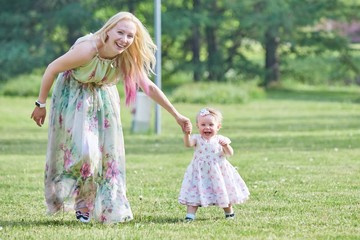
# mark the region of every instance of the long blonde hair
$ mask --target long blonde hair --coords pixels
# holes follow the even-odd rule
[[[117,65],[122,73],[125,87],[126,99],[126,104],[129,104],[135,100],[136,95],[136,91],[139,85],[142,85],[147,92],[148,86],[146,83],[145,78],[154,73],[154,68],[156,63],[155,52],[157,48],[152,39],[148,31],[138,18],[129,12],[119,12],[110,18],[94,35],[99,37],[105,45],[107,38],[107,32],[115,26],[119,21],[126,20],[131,20],[136,26],[136,31],[133,43],[122,53],[117,58]]]

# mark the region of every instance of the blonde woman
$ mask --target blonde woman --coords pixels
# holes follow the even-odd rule
[[[108,20],[103,27],[93,34],[87,35],[78,39],[68,52],[58,58],[48,65],[43,76],[39,95],[32,113],[31,117],[40,128],[44,123],[46,115],[46,102],[48,94],[56,77],[51,102],[45,173],[45,196],[49,214],[57,213],[63,209],[68,210],[74,209],[78,220],[82,222],[89,222],[91,218],[104,223],[126,222],[134,218],[126,194],[124,141],[120,116],[120,101],[116,85],[119,80],[123,80],[126,96],[126,103],[130,105],[134,100],[136,91],[139,86],[144,92],[171,114],[183,130],[191,125],[189,119],[179,113],[169,101],[165,95],[148,77],[153,71],[156,47],[147,30],[139,20],[133,14],[126,12],[119,12]]]

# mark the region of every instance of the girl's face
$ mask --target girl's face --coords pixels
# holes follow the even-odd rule
[[[135,23],[130,20],[125,19],[120,21],[119,21],[112,29],[107,32],[108,40],[107,38],[106,44],[110,46],[111,51],[116,55],[120,54],[121,53],[127,49],[133,42],[135,37],[136,31],[136,27]]]
[[[208,115],[202,116],[198,116],[197,123],[197,127],[199,130],[200,135],[204,138],[208,140],[215,136],[219,130],[221,126],[218,122],[215,117],[209,114]]]

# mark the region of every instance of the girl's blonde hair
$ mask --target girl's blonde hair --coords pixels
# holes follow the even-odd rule
[[[222,122],[223,117],[221,112],[218,110],[213,108],[207,107],[201,109],[196,116],[196,122],[198,122],[198,117],[200,116],[204,116],[209,115],[213,116],[218,123],[221,124]]]
[[[108,40],[107,32],[113,28],[119,21],[126,20],[132,21],[136,26],[136,33],[134,37],[134,42],[122,53],[117,58],[117,65],[122,73],[125,87],[126,99],[126,103],[128,105],[134,101],[136,96],[136,91],[139,85],[142,85],[147,92],[148,86],[146,83],[145,78],[154,73],[154,68],[156,63],[155,52],[157,48],[152,39],[148,31],[138,18],[129,12],[119,12],[110,18],[94,35],[99,37],[104,44]]]

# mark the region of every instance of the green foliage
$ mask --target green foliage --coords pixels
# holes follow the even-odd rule
[[[266,96],[264,91],[262,88],[258,87],[255,81],[251,82],[245,83],[240,84],[204,82],[188,84],[179,87],[173,92],[171,96],[171,100],[175,102],[189,103],[206,104],[222,104],[241,103],[245,103],[251,100],[263,98]]]
[[[17,1],[2,1],[0,12],[0,23],[2,27],[0,31],[0,63],[1,67],[0,76],[0,81],[4,81],[13,76],[31,72],[33,69],[46,66],[52,60],[56,57],[64,53],[75,41],[77,37],[88,31],[88,27],[93,21],[86,8],[83,7],[80,0],[74,1],[33,1],[25,0],[20,3]]]
[[[0,95],[5,96],[30,96],[37,97],[39,93],[42,76],[42,74],[41,70],[37,70],[33,72],[34,73],[20,75],[7,81],[8,82],[1,83],[0,88]]]
[[[267,98],[242,104],[231,104],[217,105],[224,115],[223,125],[220,132],[231,139],[235,154],[230,160],[247,183],[251,193],[250,200],[242,205],[235,205],[236,219],[232,221],[225,221],[222,210],[216,207],[200,208],[195,222],[189,224],[183,222],[186,210],[177,200],[184,172],[192,157],[193,150],[183,146],[181,130],[172,117],[163,110],[161,136],[130,134],[131,116],[128,109],[122,108],[122,121],[124,129],[127,161],[127,193],[135,219],[129,223],[108,225],[92,222],[86,225],[76,221],[74,212],[67,212],[52,216],[45,215],[43,184],[43,176],[47,139],[47,123],[40,129],[29,117],[33,108],[33,98],[1,98],[0,119],[0,192],[1,200],[0,239],[175,239],[324,239],[358,239],[360,230],[358,214],[360,210],[359,199],[360,144],[359,121],[360,105],[352,103],[351,98],[359,94],[359,90],[323,91],[295,89],[288,92],[272,91]],[[182,114],[193,118],[203,104],[176,104]]]
[[[311,54],[300,57],[293,58],[291,57],[285,58],[281,69],[282,77],[282,81],[287,81],[291,80],[294,84],[299,83],[313,85],[318,85],[322,86],[327,85],[333,85],[337,86],[344,85],[359,85],[359,73],[358,63],[360,63],[360,51],[353,51],[352,53],[341,56],[333,52],[324,53],[315,55]]]
[[[338,55],[338,64],[336,68],[341,70],[334,73],[330,78],[347,83],[355,83],[359,77],[358,59],[349,49],[349,40],[339,36],[336,31],[325,31],[318,28],[319,24],[329,19],[345,22],[358,21],[360,4],[355,1],[335,0],[302,0],[264,0],[222,1],[208,0],[199,1],[187,0],[162,1],[162,72],[165,82],[173,75],[188,73],[192,81],[209,80],[223,82],[232,82],[234,76],[242,75],[242,79],[264,78],[267,72],[264,68],[265,56],[267,50],[264,46],[265,32],[271,32],[279,42],[279,52],[281,68],[285,73],[296,71],[291,64],[282,65],[289,57],[296,58],[328,52]],[[24,73],[31,73],[34,69],[47,66],[51,61],[65,52],[79,36],[96,31],[110,16],[119,11],[132,11],[146,25],[153,37],[154,29],[154,5],[153,1],[137,0],[120,0],[116,1],[106,0],[78,0],[44,1],[38,0],[10,1],[0,0],[1,5],[0,14],[0,45],[0,82]],[[308,69],[316,71],[317,65],[309,65]],[[260,46],[260,50],[254,48],[250,45]]]

